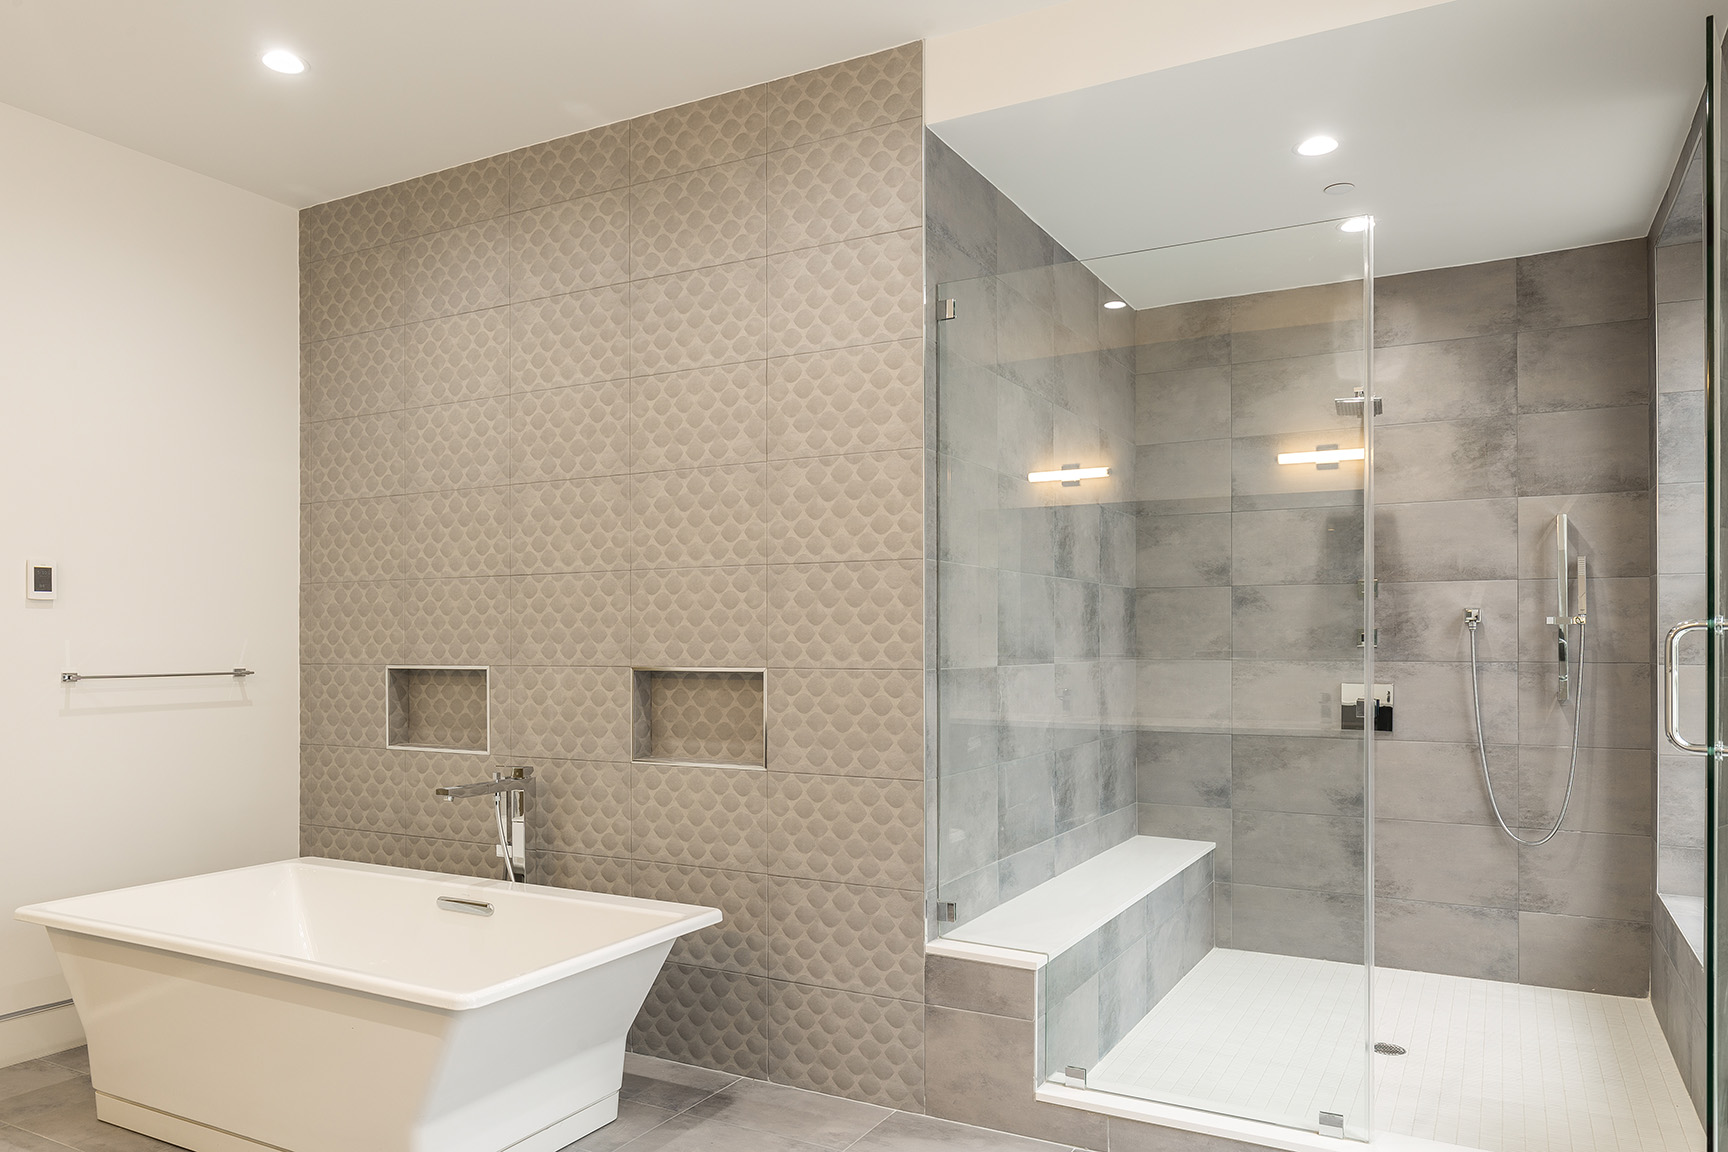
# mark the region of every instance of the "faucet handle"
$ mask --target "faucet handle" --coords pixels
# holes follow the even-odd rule
[[[533,779],[533,768],[529,766],[504,766],[493,772],[494,780],[512,779],[529,780]]]

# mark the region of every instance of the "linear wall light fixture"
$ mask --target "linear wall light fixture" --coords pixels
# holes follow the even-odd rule
[[[1360,448],[1348,449],[1339,449],[1334,446],[1323,445],[1311,452],[1278,453],[1277,462],[1281,465],[1312,463],[1321,468],[1330,467],[1336,468],[1340,461],[1361,461],[1365,459],[1365,450]]]
[[[1033,483],[1052,482],[1059,482],[1066,486],[1077,485],[1081,480],[1110,477],[1111,471],[1108,467],[1083,468],[1076,464],[1063,466],[1060,470],[1033,472],[1027,474],[1028,481]]]

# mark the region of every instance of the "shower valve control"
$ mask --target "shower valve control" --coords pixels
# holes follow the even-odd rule
[[[1373,709],[1373,729],[1377,731],[1393,731],[1393,686],[1386,684],[1374,684],[1372,694],[1366,692],[1364,684],[1342,684],[1340,698],[1340,730],[1365,730],[1369,708]]]

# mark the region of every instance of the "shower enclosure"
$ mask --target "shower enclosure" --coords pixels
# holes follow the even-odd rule
[[[1029,257],[938,285],[938,611],[936,932],[948,938],[1044,955],[1042,1076],[1061,1083],[1364,1139],[1371,1130],[1372,956],[1374,730],[1393,722],[1398,702],[1376,681],[1373,457],[1376,396],[1366,334],[1373,332],[1372,222],[1343,220],[1079,261],[1050,244],[1010,205],[997,215],[998,251]]]

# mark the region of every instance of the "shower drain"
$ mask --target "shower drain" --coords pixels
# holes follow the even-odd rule
[[[1401,1056],[1407,1054],[1407,1049],[1400,1045],[1387,1042],[1378,1042],[1373,1046],[1374,1053],[1391,1056]]]

